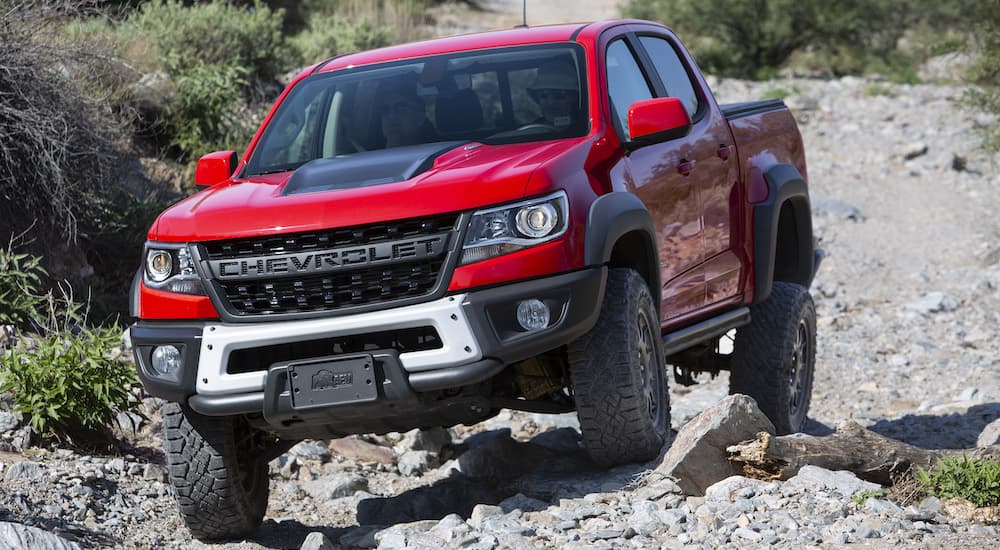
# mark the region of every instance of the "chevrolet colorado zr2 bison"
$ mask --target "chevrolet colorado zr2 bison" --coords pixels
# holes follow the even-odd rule
[[[668,375],[687,385],[698,372],[730,371],[731,391],[753,396],[781,433],[799,431],[807,417],[815,359],[815,310],[808,289],[820,259],[812,231],[803,144],[794,119],[780,99],[719,106],[691,56],[667,27],[635,20],[522,28],[440,39],[333,57],[302,71],[282,92],[242,156],[230,151],[208,154],[197,163],[195,181],[201,190],[163,212],[149,230],[142,266],[133,283],[131,336],[140,377],[148,393],[163,398],[164,453],[181,514],[195,537],[228,538],[251,532],[261,523],[268,499],[268,462],[299,440],[481,422],[504,408],[546,413],[577,412],[585,449],[599,466],[653,459],[670,438]]]

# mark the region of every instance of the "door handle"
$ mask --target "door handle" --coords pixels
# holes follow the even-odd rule
[[[717,156],[724,161],[728,160],[732,151],[733,147],[728,145],[721,145],[717,151]]]
[[[690,160],[682,159],[677,168],[678,173],[684,176],[689,176],[693,169],[695,165],[695,160]]]

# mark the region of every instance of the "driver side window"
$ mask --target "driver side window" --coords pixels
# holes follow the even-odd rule
[[[606,56],[608,91],[612,112],[618,131],[623,139],[627,139],[629,134],[628,123],[628,111],[631,104],[637,101],[652,98],[653,93],[633,54],[623,39],[618,39],[608,46]]]

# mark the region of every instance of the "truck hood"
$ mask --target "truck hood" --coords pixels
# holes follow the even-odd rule
[[[254,176],[216,185],[183,200],[162,213],[149,233],[150,240],[166,242],[192,242],[300,232],[359,225],[461,211],[524,198],[531,174],[541,165],[559,157],[587,138],[543,142],[497,145],[474,143],[445,145],[442,151],[419,150],[397,177],[372,177],[355,187],[340,188],[335,180],[328,185],[302,184],[302,177],[294,178],[294,172]],[[301,166],[299,170],[337,177],[336,159],[323,159]]]

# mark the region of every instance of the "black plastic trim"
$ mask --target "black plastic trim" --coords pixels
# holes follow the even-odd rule
[[[140,322],[131,327],[130,334],[139,377],[148,394],[171,401],[183,402],[191,395],[195,393],[198,366],[204,323],[184,323],[166,322],[162,323]],[[168,377],[160,376],[151,369],[151,356],[154,346],[169,344],[182,346],[183,367],[176,375]]]
[[[645,238],[647,260],[652,268],[648,274],[650,290],[653,296],[660,296],[661,286],[658,251],[655,227],[650,214],[640,199],[633,194],[625,192],[613,192],[600,197],[591,204],[588,216],[585,245],[585,261],[587,265],[608,264],[615,245],[620,238],[630,232],[639,231]],[[659,312],[659,301],[655,299],[657,310]]]
[[[498,359],[484,359],[475,363],[449,368],[410,373],[409,378],[409,384],[416,391],[424,392],[464,386],[478,383],[493,377],[504,369],[506,365]]]
[[[467,143],[466,141],[437,142],[367,151],[331,158],[318,158],[310,161],[297,168],[282,189],[282,196],[368,187],[404,181],[411,179],[430,169],[436,159],[446,153]]]
[[[767,200],[753,206],[754,266],[755,273],[754,290],[754,303],[760,303],[766,300],[770,294],[776,269],[777,244],[779,221],[782,208],[786,203],[790,204],[795,217],[798,234],[797,265],[791,266],[792,282],[809,285],[815,272],[815,255],[810,206],[807,185],[795,167],[784,163],[771,166],[764,174],[769,190]]]
[[[740,307],[676,331],[663,335],[664,354],[668,357],[703,342],[720,336],[732,329],[748,324],[751,320],[749,308],[745,307]]]
[[[188,400],[188,405],[198,413],[208,416],[223,416],[243,414],[261,414],[264,402],[264,392],[255,392],[255,393],[221,395],[214,396],[208,395],[192,395]]]
[[[783,100],[779,99],[769,99],[767,100],[735,103],[720,105],[720,109],[725,117],[729,120],[760,114],[773,111],[787,109]]]
[[[587,23],[582,25],[574,31],[571,35],[569,39],[569,41],[574,42],[576,41],[579,35],[584,29],[590,25],[590,23]]]
[[[142,277],[143,268],[141,266],[136,272],[131,282],[129,294],[129,313],[132,318],[139,318],[140,302],[140,288]],[[143,263],[145,262],[145,258],[143,258]]]
[[[608,268],[601,266],[544,278],[510,284],[470,293],[463,305],[484,357],[498,359],[502,364],[507,365],[535,356],[558,347],[584,334],[593,327],[600,312]],[[551,313],[549,327],[527,333],[516,324],[516,306],[519,301],[531,298],[539,299],[549,306]]]

